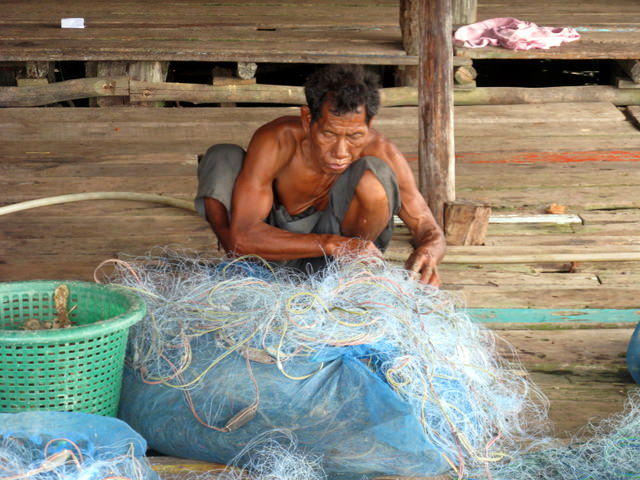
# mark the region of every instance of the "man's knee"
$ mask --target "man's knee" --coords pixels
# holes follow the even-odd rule
[[[353,201],[359,203],[360,210],[374,212],[388,218],[390,214],[389,209],[389,199],[385,187],[377,176],[370,170],[365,170],[362,175],[356,187]]]
[[[203,200],[208,197],[215,199],[224,205],[227,211],[231,211],[231,202],[234,184],[242,166],[245,151],[240,146],[229,144],[218,144],[209,148],[199,163],[197,171],[198,179],[198,189],[195,201],[195,208],[201,216],[208,218]]]
[[[245,152],[240,146],[233,144],[215,144],[208,148],[208,149],[204,155],[199,160],[199,162],[220,161],[229,161],[233,162],[238,161],[242,162],[245,154]]]
[[[341,232],[348,236],[354,236],[373,241],[388,227],[391,215],[388,196],[383,184],[371,170],[367,169],[363,172],[355,189],[353,197],[341,224]]]

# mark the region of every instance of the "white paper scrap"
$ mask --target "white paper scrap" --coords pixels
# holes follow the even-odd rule
[[[85,28],[84,22],[84,18],[62,18],[61,21],[61,28]]]

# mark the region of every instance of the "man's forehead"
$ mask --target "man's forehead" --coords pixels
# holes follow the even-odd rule
[[[332,106],[325,103],[320,116],[320,121],[323,123],[356,127],[367,126],[366,117],[366,110],[364,105],[359,106],[357,110],[355,111],[338,114],[332,111]]]

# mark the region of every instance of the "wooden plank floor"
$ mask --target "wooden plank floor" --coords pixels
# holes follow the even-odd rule
[[[0,3],[0,60],[166,60],[284,62],[397,64],[416,63],[416,58],[408,58],[401,46],[397,0],[383,0],[372,5],[366,0],[344,2],[337,0],[318,0],[299,2],[292,0],[237,2],[191,0],[181,1],[178,8],[168,8],[164,2],[146,2],[142,5],[132,0],[118,0],[111,2],[72,0],[63,2],[32,0],[10,0]],[[86,28],[82,30],[60,29],[60,17],[85,17]]]
[[[570,212],[586,215],[583,225],[491,226],[486,248],[501,251],[526,246],[552,249],[557,246],[633,249],[640,244],[638,235],[640,171],[640,132],[610,103],[497,107],[456,107],[456,138],[458,153],[458,198],[490,203],[495,212],[541,213],[551,202],[568,206]],[[101,191],[133,191],[191,199],[195,191],[196,156],[214,142],[246,143],[257,126],[278,115],[295,113],[297,109],[156,109],[151,116],[146,108],[93,109],[37,108],[0,110],[0,203],[5,204],[62,194]],[[53,206],[0,217],[0,278],[11,280],[30,278],[90,278],[93,267],[104,259],[124,251],[137,255],[156,245],[176,243],[198,250],[213,251],[216,242],[205,222],[189,213],[155,205],[116,201],[102,201]],[[597,276],[602,264],[580,265],[580,276],[566,275],[567,265],[503,266],[480,265],[472,269],[451,265],[443,266],[444,281],[449,289],[463,292],[472,307],[634,307],[631,276],[613,272],[603,281]],[[386,108],[376,120],[377,127],[396,142],[409,158],[416,158],[417,116],[415,108]],[[398,235],[391,251],[407,249],[406,238]],[[531,282],[539,292],[517,288],[522,281]],[[618,294],[611,297],[609,289],[619,288]],[[564,294],[557,298],[561,284]],[[521,151],[511,150],[521,144]]]
[[[544,105],[456,107],[457,178],[459,198],[489,202],[496,213],[539,214],[551,203],[563,204],[581,219],[581,224],[491,224],[484,249],[507,252],[524,247],[539,250],[572,247],[618,250],[640,249],[640,131],[629,123],[621,110],[609,104]],[[149,108],[124,107],[111,109],[71,108],[0,109],[0,205],[52,195],[111,190],[162,194],[188,200],[195,194],[196,155],[214,142],[235,142],[246,145],[253,130],[267,120],[297,109]],[[97,263],[122,253],[139,255],[158,245],[172,244],[214,254],[217,242],[205,222],[187,211],[145,203],[120,201],[96,201],[46,207],[0,216],[0,281],[41,278],[90,279]],[[629,322],[623,328],[554,330],[532,325],[497,332],[514,345],[530,375],[551,400],[550,414],[558,436],[574,435],[589,418],[606,416],[620,410],[632,382],[624,367],[624,353],[632,331]],[[570,264],[560,263],[442,265],[444,288],[460,298],[461,303],[473,308],[563,308],[568,314],[577,309],[590,308],[639,310],[640,262]],[[415,108],[384,108],[375,124],[411,158],[416,157],[417,125]],[[389,255],[408,250],[407,238],[399,229]]]
[[[340,62],[396,65],[417,63],[416,56],[407,56],[401,45],[401,35],[398,23],[399,0],[366,1],[310,0],[302,2],[291,0],[236,2],[184,0],[175,9],[162,2],[136,2],[132,0],[116,0],[109,2],[78,0],[57,1],[51,0],[4,0],[0,5],[0,61],[53,60],[107,60],[230,61],[328,63]],[[546,25],[568,25],[576,27],[584,35],[581,40],[558,48],[517,52],[493,48],[457,50],[461,55],[478,58],[637,58],[640,46],[640,6],[633,0],[594,0],[582,1],[546,0],[542,3],[522,0],[480,0],[477,19],[512,16]],[[85,18],[86,29],[60,29],[60,18],[72,16]]]

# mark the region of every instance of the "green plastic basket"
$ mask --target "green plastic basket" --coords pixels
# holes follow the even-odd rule
[[[53,280],[0,283],[0,412],[15,412],[29,410],[79,411],[115,417],[118,408],[127,339],[130,326],[142,319],[146,312],[145,303],[139,296],[121,287],[107,286],[86,282]],[[57,314],[54,303],[54,290],[61,284],[67,285],[70,291],[67,308],[73,309],[69,315],[73,326],[64,329],[28,331],[20,329],[26,320],[33,318],[43,321],[51,321]]]

